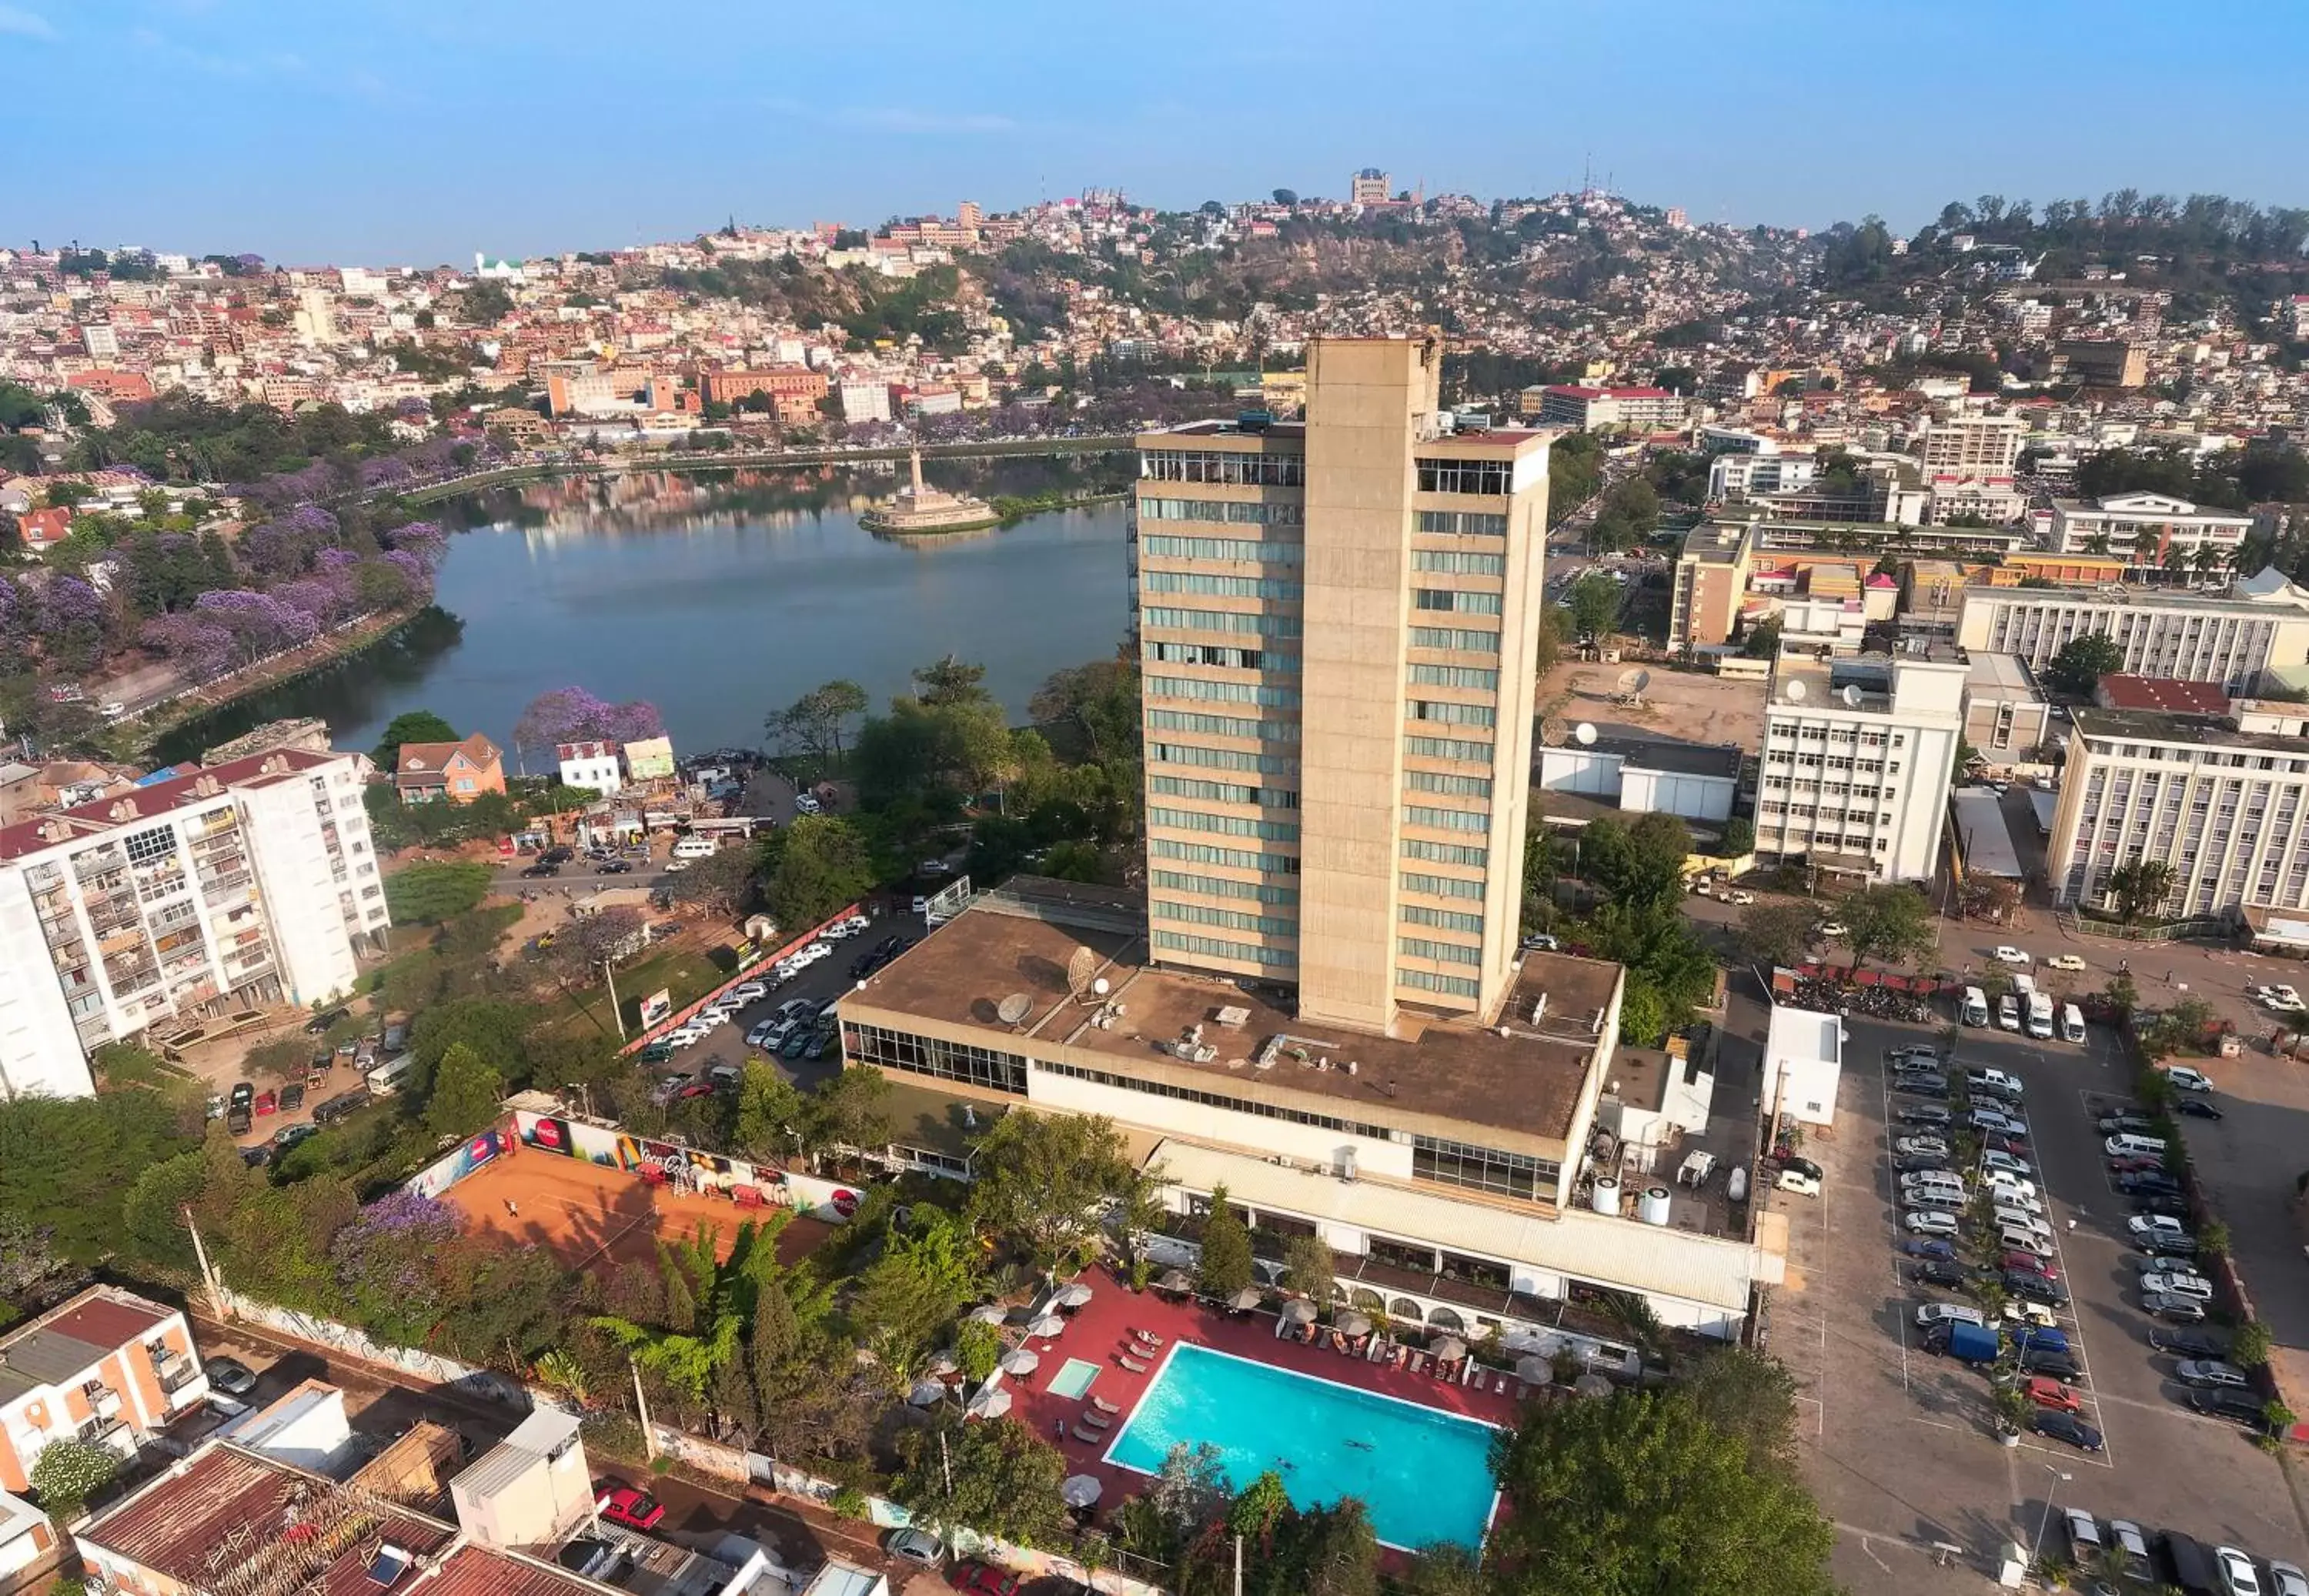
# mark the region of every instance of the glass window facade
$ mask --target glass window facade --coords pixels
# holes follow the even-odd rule
[[[1026,1061],[1023,1057],[853,1022],[844,1026],[844,1052],[850,1061],[964,1083],[980,1088],[1023,1095],[1027,1091]]]
[[[1418,531],[1423,534],[1437,535],[1506,537],[1508,530],[1508,516],[1497,513],[1423,510],[1418,513]]]
[[[1257,486],[1303,487],[1304,480],[1304,457],[1296,454],[1157,449],[1141,452],[1141,475],[1143,479]]]
[[[1149,729],[1179,731],[1257,740],[1298,741],[1300,729],[1295,722],[1262,720],[1153,708],[1146,712]]]
[[[1510,491],[1513,470],[1512,461],[1440,459],[1416,459],[1417,491],[1430,493],[1503,496]]]
[[[1253,563],[1301,563],[1304,557],[1304,545],[1296,541],[1266,540],[1153,534],[1140,539],[1141,550],[1146,556]]]
[[[1252,578],[1172,571],[1146,571],[1139,576],[1139,587],[1143,592],[1188,594],[1208,597],[1229,597],[1297,602],[1304,597],[1302,582],[1276,578]],[[1486,613],[1497,613],[1497,595],[1492,596],[1495,608]]]
[[[1532,1200],[1552,1201],[1561,1168],[1554,1161],[1438,1138],[1414,1136],[1414,1178]]]
[[[1201,522],[1236,524],[1300,525],[1303,521],[1303,505],[1297,502],[1242,502],[1142,497],[1137,504],[1141,520]]]

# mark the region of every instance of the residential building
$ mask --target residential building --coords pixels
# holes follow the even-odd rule
[[[2309,824],[2305,824],[2305,798],[2309,798],[2309,746],[2293,736],[2241,730],[2227,718],[2097,709],[2077,710],[2046,858],[2056,903],[2114,907],[2108,879],[2120,867],[2139,859],[2160,860],[2173,868],[2173,889],[2153,914],[2181,916],[2234,914],[2246,908],[2297,911],[2309,908]]]
[[[2200,576],[2231,573],[2238,546],[2253,525],[2253,515],[2202,510],[2192,502],[2150,491],[2105,496],[2093,501],[2055,499],[2051,511],[2052,548],[2058,553],[2115,556],[2136,568],[2181,569]]]
[[[1293,985],[1309,1023],[1385,1031],[1401,1002],[1465,1014],[1494,1007],[1515,953],[1542,583],[1548,437],[1535,431],[1450,432],[1439,421],[1439,342],[1384,338],[1313,341],[1309,349],[1308,420],[1269,427],[1205,422],[1139,438],[1135,599],[1147,725],[1146,794],[1154,951],[1163,962]]]
[[[1964,587],[1955,640],[1961,649],[2015,654],[2039,674],[2065,644],[2088,633],[2107,635],[2119,645],[2125,674],[2218,683],[2233,694],[2251,694],[2265,674],[2309,663],[2309,593],[2272,573],[2235,585],[2227,596],[2127,587],[2071,588]]]
[[[1374,168],[1364,168],[1351,176],[1348,200],[1349,203],[1361,206],[1388,203],[1392,198],[1389,176],[1387,172]]]
[[[1817,476],[1817,460],[1811,454],[1764,453],[1739,452],[1717,454],[1710,462],[1708,492],[1709,499],[1740,501],[1755,495],[1777,493],[1810,485]]]
[[[2149,677],[2112,673],[2100,677],[2092,694],[2094,704],[2103,709],[2222,717],[2231,713],[2231,697],[2218,683]]]
[[[862,379],[845,379],[838,384],[839,406],[844,420],[853,423],[864,421],[890,421],[892,418],[889,385],[880,378]]]
[[[86,1094],[91,1089],[85,1055],[106,1043],[140,1036],[158,1025],[276,1005],[301,1006],[351,992],[359,976],[357,953],[389,924],[362,798],[369,767],[366,755],[282,749],[216,765],[0,829],[0,1096]]]
[[[617,743],[599,740],[566,743],[556,746],[559,781],[564,786],[592,789],[605,797],[618,792],[623,784],[621,749]]]
[[[457,742],[407,743],[400,749],[394,781],[403,804],[437,801],[471,803],[486,792],[504,793],[506,787],[500,750],[486,737],[477,732]]]
[[[705,401],[732,404],[758,394],[769,395],[780,420],[806,421],[817,418],[818,401],[830,392],[826,374],[801,367],[763,370],[723,370],[701,373],[700,381]]]
[[[1636,434],[1679,429],[1688,418],[1689,401],[1667,390],[1655,387],[1597,387],[1552,384],[1537,389],[1537,419],[1541,426],[1587,430],[1618,428]],[[1522,398],[1527,412],[1535,391],[1526,390]]]
[[[1769,688],[1756,828],[1759,857],[1803,861],[1821,873],[1879,881],[1929,880],[1935,867],[1948,790],[1962,732],[1962,694],[1969,668],[1941,651],[1925,655],[1872,656],[1822,661],[1782,654]]]
[[[2018,457],[2030,430],[2027,418],[2015,415],[1956,414],[1931,421],[1923,437],[1919,451],[1925,486],[1934,488],[1976,482],[2011,487]]]
[[[1983,651],[1969,654],[1963,695],[1964,741],[1995,764],[2005,765],[2031,758],[2034,750],[2046,740],[2050,727],[2050,708],[2024,661],[2015,655]]]
[[[1705,521],[1688,533],[1671,577],[1671,612],[1668,645],[1671,651],[1687,655],[1728,643],[1736,628],[1746,589],[1748,545],[1743,526]]]
[[[2056,351],[2071,378],[2094,385],[2132,388],[2142,387],[2148,380],[2148,351],[2140,345],[2127,341],[2090,338],[2062,339]]]
[[[1779,1128],[1791,1123],[1818,1128],[1832,1126],[1840,1077],[1844,1025],[1839,1016],[1775,1004],[1771,1007],[1765,1042],[1760,1094],[1765,1115]]]
[[[142,1443],[209,1394],[209,1385],[184,1312],[113,1286],[99,1285],[0,1337],[0,1491],[24,1492],[35,1461],[48,1444],[67,1439],[101,1443],[132,1459]]]

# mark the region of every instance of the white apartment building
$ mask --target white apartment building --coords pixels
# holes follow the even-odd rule
[[[1810,454],[1783,454],[1777,453],[1729,453],[1717,455],[1710,463],[1708,494],[1711,499],[1738,501],[1754,495],[1776,493],[1809,486],[1817,478],[1817,461]]]
[[[1821,871],[1884,882],[1927,879],[1934,870],[1951,776],[1963,729],[1962,701],[1967,667],[1948,656],[1871,656],[1820,661],[1784,654],[1777,663],[1769,691],[1756,828],[1758,854],[1786,860],[1802,858]]]
[[[1589,430],[1617,427],[1634,433],[1670,430],[1682,427],[1689,418],[1690,401],[1669,390],[1654,387],[1596,387],[1561,384],[1538,388],[1536,412],[1540,425]],[[1526,389],[1521,399],[1526,413],[1531,413],[1534,391]]]
[[[2074,715],[2074,730],[2046,856],[2056,902],[2114,908],[2107,878],[2116,869],[2137,859],[2160,860],[2173,867],[2174,889],[2157,912],[2166,916],[2210,916],[2252,906],[2296,911],[2309,907],[2309,827],[2303,820],[2309,784],[2309,744],[2293,737],[2239,730],[2230,719],[2080,708]]]
[[[888,384],[878,379],[855,379],[844,378],[835,384],[843,418],[849,422],[873,420],[887,422],[892,419]]]
[[[2014,654],[2038,672],[2069,643],[2089,633],[2107,635],[2123,650],[2124,675],[2220,683],[2232,694],[2253,693],[2264,672],[2297,667],[2309,660],[2309,593],[2271,571],[2235,584],[2228,596],[2129,587],[2030,589],[1967,586],[1962,590],[1955,642],[1966,651]]]
[[[2252,515],[2202,510],[2189,501],[2149,491],[2106,496],[2093,501],[2055,499],[2051,516],[2054,551],[2065,554],[2106,554],[2125,558],[2134,566],[2170,569],[2177,560],[2196,574],[2231,571],[2237,548],[2253,523]]]
[[[606,741],[582,741],[557,745],[559,781],[565,786],[590,789],[606,797],[619,790],[624,782],[620,745]]]
[[[113,1286],[90,1288],[0,1340],[0,1493],[27,1490],[31,1469],[48,1445],[68,1439],[102,1444],[133,1459],[139,1445],[208,1396],[210,1388],[184,1312]]]
[[[1920,454],[1925,484],[1933,487],[1973,480],[2011,485],[2017,461],[2028,432],[2028,422],[2014,415],[1959,415],[1933,419],[1922,438]]]
[[[0,1095],[82,1095],[93,1090],[86,1056],[102,1044],[139,1036],[156,1025],[279,1003],[301,1005],[350,992],[358,977],[356,949],[389,923],[362,798],[370,766],[366,755],[279,749],[0,829]]]

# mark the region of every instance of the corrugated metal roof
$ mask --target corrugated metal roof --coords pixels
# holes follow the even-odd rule
[[[96,1365],[115,1348],[92,1344],[51,1327],[42,1326],[9,1345],[0,1355],[0,1365],[38,1384],[53,1385],[68,1381]]]
[[[1169,1179],[1205,1193],[1222,1181],[1236,1200],[1457,1249],[1596,1283],[1682,1299],[1737,1313],[1745,1312],[1752,1281],[1777,1272],[1758,1250],[1747,1244],[1575,1209],[1552,1218],[1369,1179],[1353,1181],[1267,1162],[1261,1159],[1172,1139],[1164,1142],[1154,1156]]]
[[[536,1560],[467,1544],[451,1555],[411,1596],[599,1596],[605,1587]]]

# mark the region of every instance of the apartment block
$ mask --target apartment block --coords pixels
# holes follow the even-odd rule
[[[1780,493],[1809,486],[1817,477],[1817,461],[1810,454],[1728,453],[1717,455],[1710,462],[1708,492],[1709,499],[1740,501],[1755,495]]]
[[[1925,484],[1931,487],[1976,481],[2011,486],[2017,460],[2028,433],[2029,424],[2021,417],[2008,415],[1955,415],[1932,421],[1921,442],[1920,454]]]
[[[2038,673],[2069,643],[2089,633],[2109,636],[2123,651],[2122,671],[2132,675],[2219,683],[2233,694],[2254,692],[2262,675],[2309,662],[2309,591],[2267,574],[2235,586],[2227,596],[2134,587],[2045,588],[1963,587],[1955,642],[1965,650],[2015,654]]]
[[[1310,346],[1307,421],[1264,427],[1207,422],[1144,436],[1132,556],[1146,719],[1149,909],[1155,956],[1166,962],[1296,986],[1302,1014],[1327,1024],[1384,1031],[1402,1002],[1460,1013],[1490,1008],[1504,984],[1515,950],[1543,566],[1548,437],[1532,431],[1453,432],[1439,410],[1440,346],[1431,340],[1320,340]]]
[[[0,830],[0,1096],[84,1094],[92,1089],[85,1057],[96,1048],[163,1026],[272,1005],[303,1005],[350,992],[358,977],[357,952],[389,923],[362,798],[370,766],[365,755],[283,749],[244,758]]]
[[[2051,728],[2050,708],[2025,664],[2013,655],[1983,651],[1970,654],[1963,702],[1965,741],[1996,764],[2006,765],[2026,758],[2046,738]]]
[[[1689,401],[1668,390],[1653,387],[1597,387],[1576,385],[1551,385],[1538,389],[1536,412],[1540,425],[1589,430],[1615,427],[1640,434],[1682,427],[1688,417]],[[1522,398],[1528,414],[1533,393],[1527,389]]]
[[[1946,651],[1923,656],[1869,656],[1823,662],[1784,653],[1776,665],[1768,696],[1756,830],[1759,856],[1805,862],[1824,873],[1884,882],[1928,879],[1934,870],[1949,788],[1963,729],[1963,696],[1969,669]]]
[[[99,1442],[134,1458],[139,1444],[208,1394],[209,1388],[185,1313],[112,1286],[96,1286],[0,1339],[0,1491],[21,1492],[29,1488],[29,1472],[42,1450],[57,1440]]]
[[[2132,567],[2184,571],[2200,576],[2231,572],[2239,546],[2254,523],[2252,515],[2204,510],[2189,501],[2149,491],[2109,496],[2088,501],[2055,499],[2052,512],[2052,548],[2058,553],[2112,556],[2124,559]]]
[[[2112,908],[2108,879],[2118,867],[2141,858],[2165,862],[2174,870],[2173,890],[2158,912],[2169,917],[2232,913],[2249,907],[2297,911],[2309,908],[2309,824],[2304,824],[2305,800],[2309,798],[2309,746],[2296,737],[2240,729],[2231,718],[2085,708],[2078,711],[2046,855],[2056,902]]]

